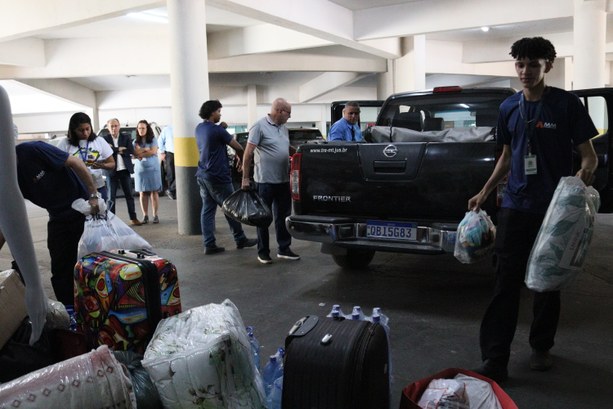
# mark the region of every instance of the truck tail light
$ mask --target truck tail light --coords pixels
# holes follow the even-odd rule
[[[293,201],[300,201],[300,177],[301,159],[302,153],[295,153],[291,159],[290,182],[291,195]]]

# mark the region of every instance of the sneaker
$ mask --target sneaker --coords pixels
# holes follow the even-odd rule
[[[174,194],[169,190],[167,190],[166,189],[165,194],[169,199],[174,200],[176,199]]]
[[[154,215],[153,221],[152,223],[154,224],[158,224],[159,223],[159,219],[157,215],[155,217]]]
[[[225,249],[226,248],[215,245],[210,247],[205,247],[204,255],[210,255],[220,253],[225,251]]]
[[[272,260],[269,255],[258,255],[258,259],[260,263],[265,264],[272,264]]]
[[[546,371],[550,369],[553,365],[553,361],[549,351],[538,351],[533,349],[530,359],[530,369],[537,371]]]
[[[148,224],[149,219],[148,216],[149,215],[145,215],[141,224]]]
[[[135,226],[139,226],[143,224],[144,223],[142,223],[137,219],[131,219],[131,225]]]
[[[491,379],[498,383],[505,381],[508,377],[508,371],[506,366],[496,363],[490,359],[486,359],[480,367],[472,370],[472,371],[482,375]]]
[[[279,251],[277,255],[277,258],[283,259],[294,260],[299,260],[300,256],[297,254],[293,252],[288,248],[288,249],[283,251]]]
[[[257,239],[244,239],[236,244],[236,248],[239,249],[247,248],[248,247],[252,247],[256,245],[257,243]]]

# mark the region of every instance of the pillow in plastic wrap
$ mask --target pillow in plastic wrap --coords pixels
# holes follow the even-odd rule
[[[9,382],[0,385],[0,408],[41,409],[39,408],[52,409],[79,408],[97,409],[110,408],[136,409],[136,401],[132,390],[132,386],[126,368],[120,364],[106,345],[88,353],[35,371]]]
[[[593,227],[596,214],[600,205],[600,198],[598,192],[592,187],[587,187],[579,177],[563,177],[560,181],[555,191],[530,254],[525,280],[527,287],[538,292],[561,290],[571,284],[582,269],[593,234]]]
[[[429,384],[427,388],[422,395],[418,403],[421,408],[426,409],[470,409],[468,398],[466,392],[466,387],[463,382],[452,379],[433,379]]]
[[[491,219],[483,209],[477,212],[473,211],[466,212],[465,216],[458,226],[454,251],[454,256],[461,262],[466,264],[474,262],[490,254],[493,248],[495,236],[495,227]]]
[[[247,333],[238,309],[229,299],[220,304],[210,304],[194,308],[160,321],[146,350],[142,364],[153,380],[165,408],[204,408],[252,408],[261,409],[265,408],[265,398],[262,378],[256,368]]]

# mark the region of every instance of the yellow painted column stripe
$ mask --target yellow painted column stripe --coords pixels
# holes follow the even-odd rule
[[[175,166],[188,167],[198,167],[199,154],[197,146],[195,137],[191,136],[185,137],[180,137],[174,136],[174,144]]]

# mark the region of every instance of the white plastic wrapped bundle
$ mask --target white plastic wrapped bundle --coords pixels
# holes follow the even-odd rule
[[[163,320],[159,323],[146,351],[142,362],[155,384],[165,408],[251,408],[265,408],[264,390],[261,377],[255,365],[247,333],[238,309],[229,299],[220,304],[210,304],[194,308]]]
[[[103,408],[136,409],[136,402],[129,376],[125,367],[118,362],[107,346],[102,346],[89,353],[52,365],[16,379],[10,382],[0,385],[0,408],[5,409],[17,407],[21,409],[54,409],[77,408],[102,409]]]
[[[593,232],[594,219],[600,205],[600,198],[598,193],[592,186],[588,187],[577,177],[564,177],[559,182],[536,239],[529,258],[525,281],[528,288],[539,292],[560,290],[571,284],[582,269]]]

